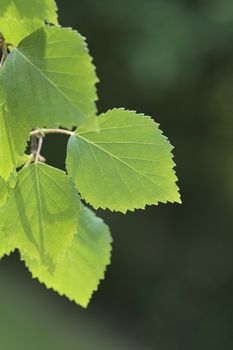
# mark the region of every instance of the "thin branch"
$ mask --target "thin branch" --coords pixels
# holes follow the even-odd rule
[[[41,149],[42,149],[43,141],[43,137],[41,137],[43,136],[39,137],[38,146],[35,158],[35,162],[37,163],[39,161]]]
[[[31,131],[30,136],[39,136],[37,137],[43,136],[47,134],[63,134],[68,135],[70,136],[74,134],[74,132],[69,130],[61,129],[38,129]]]
[[[7,57],[8,53],[7,52],[7,48],[6,50],[5,45],[2,49],[2,55],[0,65],[0,67],[1,69]]]
[[[31,153],[34,154],[34,158],[35,156],[37,151],[38,143],[38,137],[36,136],[31,136],[30,143]]]

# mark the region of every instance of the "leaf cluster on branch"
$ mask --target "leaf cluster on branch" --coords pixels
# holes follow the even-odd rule
[[[33,277],[37,278],[48,287],[53,289],[86,308],[92,294],[96,290],[110,260],[112,238],[108,226],[80,201],[84,200],[96,209],[101,208],[124,213],[128,210],[133,210],[161,202],[180,202],[180,195],[176,183],[177,179],[173,167],[172,146],[160,130],[158,125],[150,117],[120,108],[110,110],[98,116],[96,106],[96,84],[98,80],[95,69],[84,38],[77,31],[59,26],[57,16],[57,8],[54,0],[0,0],[0,48],[1,52],[0,85],[0,258],[18,249]],[[68,136],[66,167],[67,173],[47,165],[41,153],[44,137],[53,133],[62,133]],[[24,154],[29,141],[31,145],[31,152]]]

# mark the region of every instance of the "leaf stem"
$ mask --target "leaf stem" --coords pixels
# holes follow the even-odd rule
[[[37,151],[36,154],[35,159],[35,163],[37,163],[39,161],[41,149],[42,149],[43,142],[43,138],[41,135],[39,138]]]
[[[34,155],[35,154],[31,153],[28,158],[23,167],[24,168],[28,167],[33,161],[34,159]]]
[[[38,129],[34,130],[30,132],[30,136],[35,136],[42,137],[47,134],[63,134],[68,135],[70,136],[74,134],[74,132],[69,130],[63,129]]]
[[[34,158],[35,163],[41,162],[45,162],[46,160],[45,158],[40,155],[43,143],[43,138],[48,134],[63,134],[68,135],[70,136],[74,134],[74,132],[69,130],[63,129],[49,129],[43,128],[41,129],[37,129],[33,130],[30,132],[31,142],[31,154]],[[25,164],[25,166],[28,166],[33,160],[31,157]]]

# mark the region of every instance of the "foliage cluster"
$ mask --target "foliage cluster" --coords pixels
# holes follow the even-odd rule
[[[82,204],[81,198],[96,209],[101,208],[124,213],[128,210],[144,209],[146,205],[170,202],[180,202],[180,197],[176,182],[177,178],[173,169],[172,146],[160,130],[158,125],[150,117],[120,108],[110,110],[98,116],[96,106],[97,95],[95,86],[98,81],[93,63],[84,38],[78,33],[69,28],[63,28],[58,24],[57,9],[54,0],[3,0],[0,5],[1,59],[0,82],[0,258],[17,249],[33,277],[84,307],[86,307],[94,290],[96,290],[110,261],[111,245],[111,236],[107,225],[90,210]],[[68,136],[66,167],[67,174],[46,164],[44,158],[41,154],[43,138],[52,133],[62,133]],[[30,140],[29,154],[25,153]]]

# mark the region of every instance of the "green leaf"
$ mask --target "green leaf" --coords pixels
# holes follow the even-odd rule
[[[96,93],[95,84],[97,80],[94,68],[84,40],[78,33],[69,29],[65,29],[58,27],[51,27],[45,26],[37,30],[20,42],[19,46],[10,53],[2,69],[0,77],[0,81],[5,88],[7,93],[7,104],[12,114],[17,116],[19,121],[25,120],[27,124],[30,128],[39,127],[54,127],[61,126],[69,128],[86,124],[95,123],[96,105],[95,107]]]
[[[82,206],[79,222],[79,226],[71,245],[67,250],[63,258],[57,264],[52,275],[35,260],[31,260],[25,253],[22,257],[26,265],[31,272],[34,278],[38,278],[40,282],[44,283],[48,288],[52,288],[60,294],[65,295],[71,300],[73,300],[85,308],[88,304],[93,291],[97,290],[100,279],[104,279],[104,274],[106,267],[110,262],[111,246],[111,238],[109,230],[102,220],[97,217],[91,210]]]
[[[1,259],[6,256],[8,256],[16,250],[15,246],[13,242],[7,242],[9,241],[5,239],[1,239],[0,246],[0,259]],[[1,226],[0,229],[0,236],[2,236]]]
[[[7,182],[0,178],[0,208],[4,206],[9,196],[13,190],[16,183],[17,173],[14,171],[9,178]],[[6,255],[10,255],[15,249],[15,246],[14,242],[9,242],[5,239],[3,239],[4,235],[2,231],[1,224],[0,225],[0,259]]]
[[[4,205],[7,197],[8,195],[8,186],[6,182],[0,177],[0,207]]]
[[[73,179],[82,197],[94,207],[108,208],[114,210],[124,212],[138,208],[144,208],[146,204],[156,204],[159,202],[180,202],[180,197],[176,183],[177,179],[173,169],[174,165],[171,152],[173,147],[159,129],[158,126],[151,118],[121,109],[115,109],[101,115],[98,119],[99,121],[99,132],[93,131],[79,132],[79,130],[71,137],[68,143],[67,168],[69,174]]]
[[[7,17],[15,18],[20,20],[25,18],[32,19],[39,19],[43,21],[47,21],[54,24],[57,24],[57,8],[56,4],[54,0],[1,0],[0,5],[0,16],[4,18],[9,18]]]
[[[67,248],[74,236],[77,227],[80,205],[80,201],[69,178],[61,171],[41,163],[36,163],[20,171],[18,175],[18,180],[14,190],[9,197],[4,207],[0,208],[0,214],[1,250],[9,246],[17,248],[31,258],[37,260],[52,270]]]
[[[15,172],[14,170],[7,181],[3,180],[0,176],[0,206],[1,208],[4,204],[5,205],[7,199],[9,195],[15,186],[16,182],[17,176],[16,170]]]
[[[21,40],[43,25],[43,21],[36,19],[33,20],[24,18],[25,19],[21,19],[11,18],[13,17],[4,18],[0,17],[0,31],[3,35],[7,43],[11,43],[12,45],[17,46]]]
[[[23,166],[24,164],[28,162],[31,163],[33,158],[33,155],[32,154],[28,155],[29,154],[23,154],[19,159],[16,165],[17,168],[19,168]],[[30,159],[30,162],[29,161]]]
[[[56,4],[54,0],[44,0],[40,1],[36,0],[1,0],[0,5],[0,31],[3,35],[7,43],[11,43],[16,47],[20,41],[27,36],[37,29],[45,24],[45,20],[50,23],[57,24],[57,8]]]
[[[24,152],[26,145],[27,139],[29,138],[28,133],[29,132],[28,128],[24,125],[24,121],[20,121],[17,114],[13,114],[8,111],[5,104],[4,105],[5,95],[4,90],[0,88],[0,176],[6,181],[11,174],[14,168],[20,161]]]

